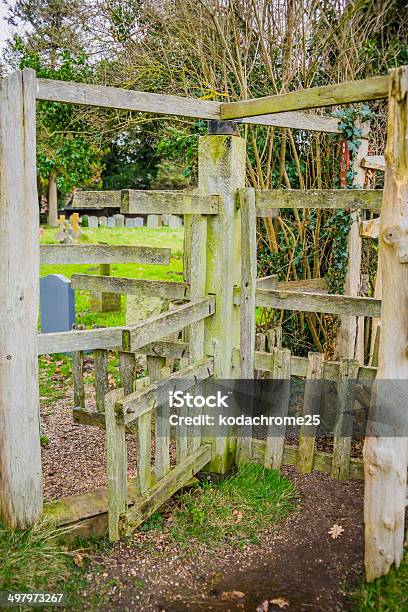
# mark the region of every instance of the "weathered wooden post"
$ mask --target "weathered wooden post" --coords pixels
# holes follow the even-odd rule
[[[408,138],[408,66],[404,66],[389,71],[389,100],[385,179],[379,239],[379,255],[383,281],[381,332],[377,378],[370,408],[369,428],[364,447],[365,491],[364,509],[365,527],[365,559],[366,577],[369,582],[387,573],[392,565],[399,565],[403,555],[405,503],[408,454],[408,441],[407,432],[408,422],[407,399],[408,373]],[[385,431],[384,416],[388,422],[390,431]]]
[[[15,72],[0,80],[0,284],[0,439],[0,518],[7,526],[24,528],[35,522],[42,514],[42,484],[40,444],[37,339],[37,325],[39,309],[39,214],[36,179],[36,144],[35,137],[36,81],[35,72],[31,70]]]
[[[241,225],[237,190],[245,186],[245,171],[246,153],[245,140],[238,135],[236,125],[232,122],[223,122],[211,121],[208,135],[201,137],[199,141],[199,157],[198,161],[199,173],[198,188],[204,193],[219,196],[219,214],[208,217],[207,222],[206,293],[216,295],[216,314],[205,321],[205,353],[214,356],[214,378],[229,379],[234,377],[232,369],[232,349],[240,344],[239,306],[233,306],[233,286],[239,286],[240,282]],[[224,474],[229,468],[234,459],[235,451],[231,446],[230,439],[215,436],[213,440],[213,458],[207,471]]]

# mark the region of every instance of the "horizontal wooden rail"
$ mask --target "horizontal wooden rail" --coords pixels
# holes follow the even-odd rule
[[[291,111],[329,106],[384,98],[388,97],[389,81],[388,76],[379,76],[357,81],[352,81],[306,89],[288,93],[248,100],[220,104],[220,114],[222,119],[234,119],[287,111]]]
[[[99,264],[108,263],[112,264],[123,263],[139,263],[168,265],[170,262],[171,250],[166,248],[157,248],[138,246],[122,246],[98,245],[40,245],[40,264]]]
[[[129,395],[116,403],[116,413],[123,421],[127,425],[147,412],[159,405],[168,404],[170,391],[185,391],[195,386],[197,382],[207,379],[213,375],[213,359],[203,359],[192,365],[177,371],[165,378],[157,381]]]
[[[266,191],[256,190],[256,209],[291,208],[346,209],[352,210],[359,209],[364,209],[379,213],[381,211],[382,197],[383,193],[382,190],[357,190],[324,189],[320,190],[270,190]]]
[[[121,535],[128,536],[156,511],[179,490],[189,482],[196,473],[203,469],[211,460],[211,444],[204,444],[192,452],[189,456],[157,482],[143,497],[136,500],[134,504],[120,519],[119,528]]]
[[[308,279],[304,279],[292,281],[278,281],[278,274],[265,277],[257,278],[256,285],[257,289],[267,289],[265,290],[276,289],[293,290],[307,292],[328,294],[328,289],[327,282],[324,278]]]
[[[137,354],[165,357],[171,357],[177,359],[186,358],[188,355],[189,344],[187,342],[179,341],[173,341],[159,340],[161,341],[152,342],[141,347],[135,351]]]
[[[255,370],[273,372],[273,361],[274,357],[272,353],[261,351],[255,351]],[[306,377],[308,365],[308,357],[291,356],[291,375],[294,376]],[[374,381],[377,372],[377,368],[365,366],[359,366],[357,382],[366,386],[370,387]],[[335,361],[324,361],[324,379],[337,382],[339,377],[339,362]],[[233,363],[234,367],[239,367],[240,362],[239,357],[240,353],[239,349],[233,349]]]
[[[341,133],[339,126],[339,120],[335,118],[313,114],[308,114],[300,112],[286,112],[262,115],[254,117],[247,117],[239,120],[239,123],[292,128],[312,131],[332,133]]]
[[[215,300],[214,296],[195,300],[181,306],[173,310],[159,314],[146,320],[132,326],[128,326],[123,332],[122,337],[122,347],[124,351],[136,352],[140,347],[163,338],[188,326],[214,314],[215,310]]]
[[[215,298],[210,297],[192,301],[173,310],[153,316],[134,325],[87,330],[76,330],[65,332],[38,334],[38,355],[66,352],[81,351],[100,349],[109,349],[114,350],[121,346],[121,350],[136,352],[146,345],[158,341],[165,336],[180,330],[188,325],[211,315],[215,312]]]
[[[160,191],[122,190],[121,212],[132,214],[210,214],[208,215],[218,214],[218,195],[204,195],[191,191]]]
[[[162,297],[177,300],[188,299],[189,293],[189,284],[182,282],[165,281],[120,277],[100,276],[85,274],[74,274],[71,278],[71,285],[73,289],[124,294],[141,294],[149,296]]]
[[[120,209],[121,205],[121,190],[116,190],[114,191],[78,191],[74,193],[72,204],[72,208],[92,209],[115,208]]]
[[[274,289],[270,290],[262,289],[257,289],[256,294],[256,306],[261,307],[276,308],[284,310],[294,310],[304,312],[313,312],[354,316],[366,316],[379,318],[381,315],[381,300],[373,298],[338,295]],[[234,304],[239,305],[240,301],[240,290],[238,287],[234,292]]]
[[[219,108],[220,104],[216,102],[171,95],[158,94],[99,85],[92,85],[72,82],[43,79],[37,79],[37,99],[82,105],[86,105],[123,110],[191,117],[207,119],[220,119]]]
[[[385,171],[385,160],[384,156],[367,156],[362,159],[360,165],[364,168],[377,170],[381,171]]]

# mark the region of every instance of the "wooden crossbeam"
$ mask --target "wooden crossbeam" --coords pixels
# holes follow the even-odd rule
[[[195,386],[197,382],[209,378],[213,373],[213,360],[205,358],[188,367],[173,373],[164,379],[160,379],[145,387],[125,397],[116,403],[116,413],[123,421],[127,425],[147,412],[151,410],[156,406],[164,404],[168,404],[170,391],[185,391]]]
[[[187,214],[207,214],[211,215],[218,214],[218,196],[214,195],[205,195],[197,193],[193,191],[161,191],[123,190],[121,193],[121,212],[127,214],[178,214],[182,215]]]
[[[284,310],[294,310],[304,312],[314,312],[354,316],[381,317],[381,300],[375,298],[347,296],[274,289],[270,290],[261,289],[257,289],[256,294],[256,306],[261,307],[276,308]],[[234,290],[234,304],[240,305],[240,289]]]
[[[193,300],[173,310],[162,313],[134,325],[128,327],[123,330],[122,339],[122,350],[134,352],[141,348],[140,347],[152,342],[156,341],[173,333],[179,331],[185,327],[210,316],[215,313],[215,297],[207,297],[201,299]]]
[[[385,171],[385,160],[384,156],[365,156],[361,161],[361,166],[364,168],[377,170],[381,171]]]
[[[94,85],[45,79],[37,79],[37,90],[36,97],[40,100],[47,100],[65,103],[144,112],[156,114],[166,114],[180,116],[194,117],[206,119],[219,119],[219,103],[216,102],[178,96],[150,93],[140,91],[124,89],[100,85]]]
[[[57,353],[101,349],[109,349],[113,350],[119,347],[126,351],[136,352],[146,345],[158,341],[162,338],[181,329],[194,322],[212,315],[215,311],[215,298],[210,297],[192,301],[175,309],[151,317],[134,325],[87,330],[77,330],[43,334],[39,334],[37,343],[39,355]]]
[[[265,191],[259,190],[256,191],[256,208],[259,210],[264,209],[285,208],[349,209],[348,210],[364,209],[379,213],[381,210],[383,190],[357,190],[323,189],[321,190],[269,190]]]
[[[166,248],[157,248],[137,246],[128,246],[98,245],[53,245],[40,245],[40,264],[100,264],[107,263],[111,264],[116,263],[141,263],[167,265],[170,263],[171,250]]]
[[[211,444],[203,444],[173,469],[146,493],[143,497],[136,500],[134,505],[121,517],[119,524],[119,528],[121,535],[126,536],[130,535],[136,529],[180,489],[188,483],[194,475],[210,462],[211,458]]]
[[[168,298],[178,300],[188,299],[189,295],[189,287],[187,283],[181,282],[165,281],[142,279],[91,275],[87,274],[74,274],[71,278],[71,286],[74,289],[124,294],[128,295],[141,294],[151,296]]]
[[[120,209],[121,205],[121,190],[114,190],[110,191],[75,191],[72,203],[72,208],[92,209],[111,208],[115,208]]]
[[[316,108],[362,101],[386,98],[388,94],[389,81],[388,76],[379,76],[357,81],[353,81],[301,90],[289,93],[236,102],[221,103],[220,114],[222,119],[234,119],[288,111]]]
[[[247,117],[239,120],[239,123],[292,128],[295,129],[302,129],[310,131],[333,133],[341,133],[339,126],[339,120],[328,116],[323,116],[315,114],[309,114],[294,111],[296,112],[289,112],[269,114],[252,117]]]

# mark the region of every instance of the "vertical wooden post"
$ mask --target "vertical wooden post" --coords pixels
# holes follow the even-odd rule
[[[364,363],[364,317],[342,316],[338,335],[337,350],[339,357],[349,359],[357,359],[361,365]],[[355,296],[360,295],[361,283],[361,273],[362,239],[359,232],[361,213],[360,211],[355,211],[351,213],[351,225],[348,238],[348,260],[347,273],[344,290],[346,295]],[[361,161],[368,153],[369,140],[368,142],[369,123],[361,125],[363,135],[359,148],[353,162],[353,170],[355,174],[353,181],[353,188],[363,188],[365,180],[366,171],[361,165]]]
[[[257,271],[256,217],[255,200],[255,192],[253,188],[240,189],[241,233],[242,237],[241,248],[241,285],[240,308],[240,379],[254,379],[256,314],[255,309],[255,302]],[[237,461],[249,461],[252,457],[252,438],[247,428],[243,428],[243,435],[238,438],[237,449]]]
[[[241,274],[240,268],[241,240],[240,214],[237,205],[237,190],[245,186],[245,169],[246,155],[245,140],[225,129],[216,131],[218,133],[201,137],[199,143],[199,190],[205,193],[219,196],[219,214],[208,217],[207,224],[206,293],[216,295],[216,313],[205,320],[205,354],[214,355],[214,377],[224,379],[233,378],[232,363],[232,347],[239,347],[239,306],[233,306],[233,286],[239,286]],[[231,451],[229,438],[223,439],[215,437],[211,440],[213,447],[213,458],[208,468],[209,472],[226,473],[234,456]],[[230,122],[222,122],[222,127]]]
[[[38,361],[37,352],[37,325],[39,306],[39,215],[36,176],[36,143],[35,139],[36,81],[35,72],[31,70],[15,71],[0,81],[0,322],[0,518],[7,526],[23,528],[35,522],[42,514],[42,483],[39,426]]]
[[[365,561],[366,577],[369,582],[387,573],[393,564],[399,565],[403,556],[405,502],[408,454],[407,424],[408,418],[407,403],[408,359],[408,132],[408,66],[403,66],[389,71],[390,79],[385,179],[379,238],[379,256],[383,281],[381,329],[378,370],[370,409],[368,429],[364,450],[365,484],[364,515],[365,523]],[[393,429],[388,436],[374,420],[392,414]]]
[[[115,389],[108,393],[105,398],[106,441],[107,449],[107,473],[109,537],[110,541],[118,541],[120,537],[119,530],[119,523],[120,515],[126,511],[127,507],[127,455],[125,433],[125,428],[123,424],[117,422],[115,410],[115,403],[124,397],[123,389]]]

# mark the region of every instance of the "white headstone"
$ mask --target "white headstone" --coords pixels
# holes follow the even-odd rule
[[[115,225],[115,221],[114,217],[109,217],[107,220],[107,227],[109,228],[113,228],[117,225]]]
[[[148,215],[147,218],[147,227],[150,228],[158,228],[159,226],[159,215]]]
[[[169,224],[169,219],[170,215],[166,214],[162,214],[162,224],[166,226],[170,225]]]
[[[126,218],[125,223],[126,227],[131,228],[135,227],[134,223],[134,219],[132,218]]]
[[[91,228],[97,228],[98,226],[98,218],[95,216],[88,216],[88,227]]]
[[[182,219],[178,216],[174,215],[170,215],[169,222],[169,227],[172,229],[176,229],[181,227],[182,225]]]
[[[137,227],[143,227],[144,223],[144,221],[142,217],[138,217],[134,218],[134,226]]]
[[[99,227],[106,227],[107,225],[107,218],[106,216],[102,216],[100,217],[99,218]]]
[[[122,214],[119,213],[114,215],[115,225],[117,227],[124,227],[125,216]]]

